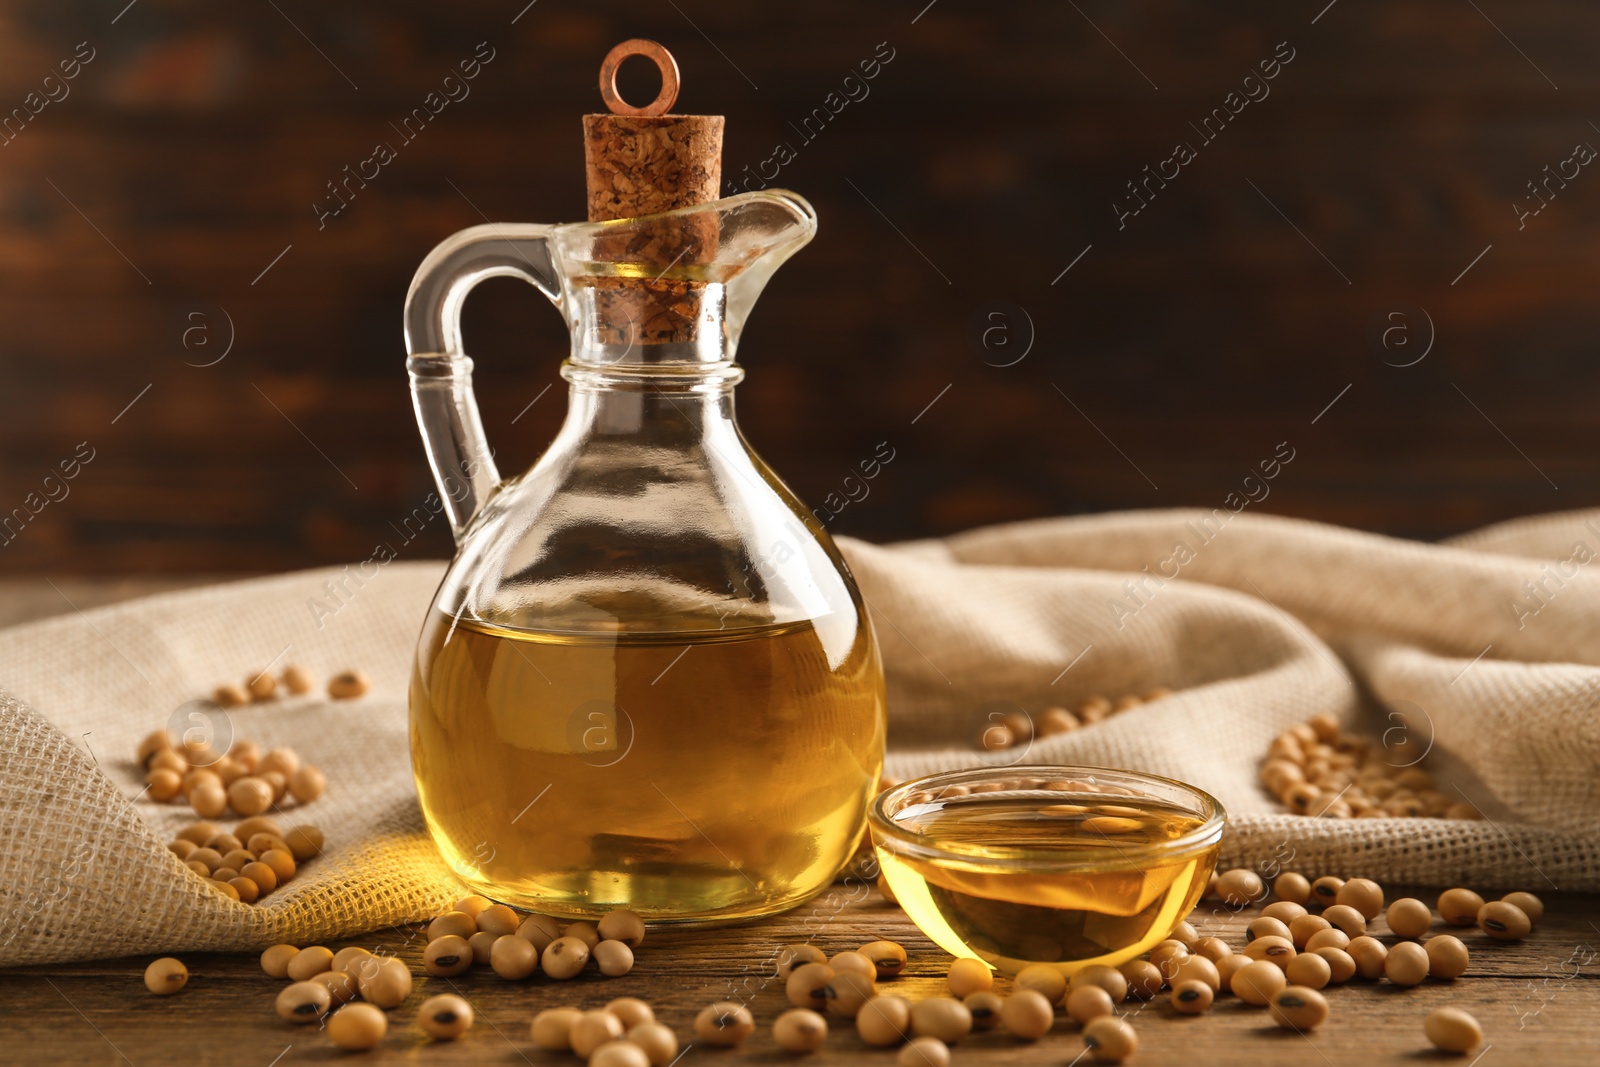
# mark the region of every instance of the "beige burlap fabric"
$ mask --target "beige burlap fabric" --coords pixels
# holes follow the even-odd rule
[[[899,776],[996,761],[1083,763],[1145,769],[1193,782],[1215,794],[1231,812],[1224,862],[1487,888],[1600,890],[1600,566],[1600,512],[1547,516],[1481,531],[1448,545],[1426,545],[1272,517],[1167,511],[1055,520],[981,530],[946,540],[888,547],[844,545],[871,608],[889,673],[891,772]],[[415,636],[441,565],[393,563],[349,597],[331,598],[324,586],[338,572],[314,571],[170,595],[0,631],[0,740],[0,965],[172,950],[239,949],[325,939],[432,915],[460,894],[422,831],[408,766],[405,689]],[[326,828],[330,850],[261,907],[220,899],[163,848],[186,812],[138,798],[143,780],[130,757],[139,739],[196,696],[270,662],[301,662],[324,674],[359,665],[375,678],[375,693],[360,702],[284,701],[231,712],[235,735],[293,747],[331,773],[328,794],[295,814]],[[1398,728],[1390,709],[1405,710],[1408,732],[1434,747],[1427,765],[1490,817],[1483,821],[1313,819],[1282,814],[1254,782],[1259,759],[1274,734],[1324,709],[1379,732]],[[1139,692],[1168,685],[1176,694],[1081,731],[987,758],[972,750],[973,729],[994,709],[1071,704],[1089,695]]]

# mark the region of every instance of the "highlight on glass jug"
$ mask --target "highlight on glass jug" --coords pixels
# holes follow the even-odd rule
[[[796,194],[769,190],[719,200],[721,117],[668,115],[677,69],[658,44],[626,41],[602,67],[602,90],[615,113],[584,117],[590,222],[561,225],[492,224],[447,238],[420,266],[406,304],[408,366],[419,427],[459,547],[421,629],[410,694],[412,759],[425,820],[445,860],[473,889],[516,906],[575,917],[627,906],[649,919],[693,923],[728,921],[780,911],[824,888],[856,851],[881,768],[885,728],[884,685],[876,642],[855,584],[826,531],[749,447],[734,420],[733,390],[744,372],[733,360],[743,323],[771,273],[815,234],[813,209]],[[494,275],[518,276],[543,292],[565,316],[571,332],[567,421],[541,458],[522,476],[501,480],[478,415],[459,329],[460,306],[475,283]],[[633,53],[662,63],[663,97],[643,109],[620,104],[613,85],[616,62]]]

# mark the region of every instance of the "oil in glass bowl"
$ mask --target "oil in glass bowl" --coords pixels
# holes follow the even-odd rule
[[[1220,805],[1206,794],[1175,781],[1131,772],[1086,768],[1016,767],[939,775],[907,783],[881,795],[872,811],[872,834],[881,868],[901,906],[929,937],[953,955],[979,958],[1000,970],[1013,973],[1034,963],[1052,964],[1068,974],[1090,964],[1117,965],[1144,953],[1169,936],[1199,900],[1215,867],[1224,820]]]

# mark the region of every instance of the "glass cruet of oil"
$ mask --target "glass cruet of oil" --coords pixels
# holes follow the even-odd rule
[[[512,905],[562,916],[591,916],[625,906],[652,920],[692,923],[731,921],[784,910],[826,886],[857,849],[881,769],[885,727],[883,679],[875,640],[853,580],[826,531],[749,447],[735,422],[733,391],[744,371],[733,359],[745,318],[772,272],[815,234],[816,215],[800,196],[764,190],[639,216],[563,225],[489,224],[456,233],[427,256],[413,283],[406,307],[408,366],[418,423],[458,546],[419,636],[410,694],[411,750],[422,812],[445,861],[474,890]],[[493,275],[519,276],[543,292],[567,319],[572,345],[561,372],[571,387],[566,422],[532,469],[512,479],[498,475],[470,387],[471,362],[462,350],[458,312],[472,286]]]

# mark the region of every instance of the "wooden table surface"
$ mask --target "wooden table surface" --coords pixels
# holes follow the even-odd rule
[[[1439,1061],[1494,1065],[1600,1065],[1600,896],[1549,892],[1542,894],[1548,913],[1526,941],[1508,944],[1489,941],[1474,929],[1454,931],[1471,947],[1471,966],[1461,979],[1406,988],[1358,980],[1328,990],[1332,1016],[1322,1028],[1304,1035],[1275,1028],[1266,1012],[1226,996],[1204,1017],[1175,1016],[1164,993],[1150,1002],[1118,1005],[1140,1036],[1134,1064],[1361,1066]],[[738,1051],[689,1046],[679,1063],[770,1063],[788,1059],[770,1038],[770,1021],[787,1006],[779,983],[765,979],[772,954],[783,944],[809,940],[830,954],[882,937],[899,941],[911,955],[905,974],[880,990],[914,999],[943,992],[949,958],[875,892],[838,885],[790,914],[734,929],[651,931],[628,976],[607,980],[590,971],[577,980],[505,982],[483,968],[454,979],[426,978],[421,967],[422,938],[414,928],[386,930],[339,943],[391,950],[409,963],[418,980],[408,1002],[389,1013],[390,1031],[383,1044],[359,1062],[577,1064],[576,1057],[533,1049],[527,1029],[534,1012],[552,1006],[596,1007],[617,996],[644,997],[687,1044],[697,1010],[715,999],[744,999],[757,1017],[757,1033]],[[147,993],[141,979],[148,957],[29,968],[0,973],[0,1064],[275,1065],[343,1058],[317,1026],[293,1026],[276,1017],[271,1002],[285,983],[265,976],[253,955],[184,956],[192,977],[183,992],[165,999]],[[1077,1025],[1059,1015],[1051,1035],[1027,1045],[999,1032],[973,1034],[954,1049],[955,1064],[1071,1064],[1084,1050]],[[1421,1023],[1431,1009],[1447,1004],[1471,1010],[1485,1029],[1485,1045],[1469,1057],[1448,1057],[1430,1050]],[[456,1043],[429,1042],[414,1025],[416,1009],[425,996],[456,991],[473,1003],[479,1023]],[[0,583],[1,617],[10,622],[67,607],[42,579]],[[817,1062],[891,1062],[892,1053],[863,1045],[848,1021],[835,1020]],[[1207,900],[1190,919],[1203,934],[1220,936],[1239,949],[1254,908],[1235,913]],[[128,594],[102,582],[54,582],[80,608]],[[20,591],[37,593],[29,610],[18,610]],[[139,592],[190,583],[139,582]],[[1414,891],[1430,903],[1438,891]]]

